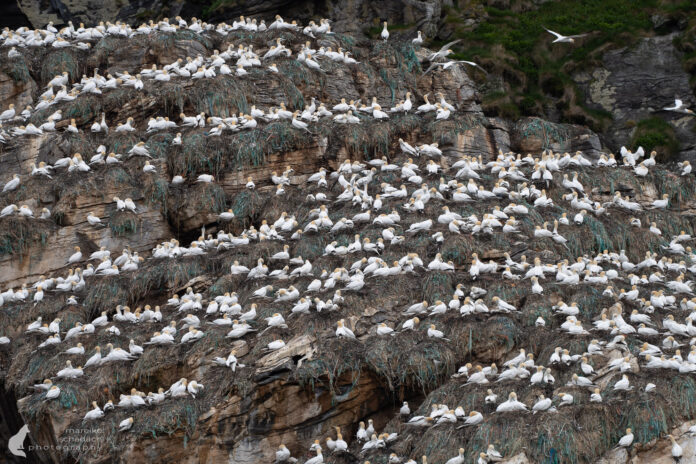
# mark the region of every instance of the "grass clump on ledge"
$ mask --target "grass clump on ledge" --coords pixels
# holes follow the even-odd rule
[[[216,178],[218,176],[225,151],[224,143],[220,143],[219,138],[212,138],[202,134],[194,134],[184,138],[180,149],[172,150],[167,158],[169,172],[187,177],[194,177],[202,173],[212,173]]]
[[[80,123],[84,123],[96,119],[101,113],[103,109],[102,103],[103,101],[100,97],[91,94],[89,95],[82,96],[70,102],[65,114],[69,118],[74,118]]]
[[[231,206],[236,218],[249,218],[253,221],[263,208],[265,203],[259,194],[254,190],[244,190],[235,196]],[[245,228],[248,224],[244,224]]]
[[[674,129],[669,123],[658,117],[651,117],[638,122],[632,140],[631,146],[633,150],[637,149],[640,145],[643,147],[647,155],[654,150],[658,153],[656,158],[659,163],[663,163],[672,160],[679,150],[679,142],[676,137]]]
[[[146,200],[149,205],[153,205],[159,203],[162,213],[166,215],[167,214],[168,206],[169,186],[165,180],[161,179],[152,179],[154,180],[147,179],[143,192]]]
[[[119,237],[129,235],[138,231],[138,222],[137,217],[135,214],[128,212],[115,212],[111,217],[109,221],[109,226],[114,235]]]
[[[27,219],[16,217],[7,217],[0,220],[0,255],[24,254],[35,245],[40,244],[43,248],[54,226],[53,222],[45,220]]]
[[[89,286],[89,289],[84,301],[84,305],[91,308],[93,314],[98,314],[102,311],[113,311],[117,305],[121,305],[128,304],[129,298],[129,293],[120,279],[115,279],[111,276],[102,279],[94,284]]]
[[[205,261],[197,257],[190,257],[175,264],[164,260],[156,261],[138,270],[138,274],[130,288],[132,295],[142,296],[146,295],[154,290],[158,293],[165,290],[179,287],[187,283],[191,279],[206,272]]]
[[[326,346],[320,348],[320,352],[310,360],[306,360],[295,372],[295,377],[301,386],[308,386],[313,390],[321,385],[328,388],[334,396],[340,393],[339,380],[350,375],[352,385],[356,384],[360,376],[363,345],[355,340],[345,340],[335,339],[326,342]]]
[[[213,79],[207,79],[204,85],[196,85],[186,93],[186,99],[194,109],[197,114],[203,112],[208,115],[214,115],[226,118],[241,112],[247,113],[249,109],[245,90],[242,85],[238,81],[227,76],[219,76]]]
[[[18,58],[9,60],[9,63],[5,66],[3,66],[5,72],[12,78],[15,83],[24,82],[28,82],[31,78],[26,62],[23,58]]]
[[[391,104],[397,103],[397,95],[402,95],[408,90],[405,86],[417,87],[416,76],[420,73],[421,69],[420,61],[416,55],[415,50],[410,42],[405,42],[395,46],[393,42],[384,42],[380,41],[375,46],[373,52],[373,56],[378,56],[385,60],[386,64],[395,69],[391,71],[385,67],[379,70],[379,75],[381,79],[391,92]]]
[[[220,185],[213,183],[203,183],[195,191],[188,194],[193,196],[192,204],[210,212],[219,213],[225,210],[226,200],[224,191]]]
[[[410,346],[403,337],[397,341],[393,339],[377,339],[366,351],[366,362],[375,373],[389,385],[391,390],[397,390],[402,386],[415,391],[425,393],[437,387],[455,368],[456,355],[453,349],[445,343],[426,338],[419,342],[414,344],[415,340],[409,340]],[[404,349],[407,345],[410,349]]]
[[[229,132],[219,137],[210,137],[204,134],[196,134],[184,137],[181,148],[170,151],[167,161],[169,171],[187,177],[194,177],[202,173],[210,173],[217,178],[223,170],[238,170],[246,168],[262,166],[267,162],[267,155],[305,148],[316,143],[315,137],[308,137],[306,133],[293,128],[288,122],[274,122],[263,127],[230,134]],[[324,126],[320,126],[318,134],[324,134],[328,129]]]
[[[61,75],[63,72],[67,72],[70,81],[74,81],[80,76],[78,63],[76,57],[70,52],[66,50],[62,50],[58,51],[51,51],[44,59],[41,70],[41,79],[42,83],[46,84],[57,75]]]

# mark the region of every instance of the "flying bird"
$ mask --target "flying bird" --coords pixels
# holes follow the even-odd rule
[[[589,34],[586,33],[575,35],[565,36],[556,32],[550,30],[546,28],[543,28],[548,32],[557,38],[551,43],[574,43],[575,39],[583,37]]]

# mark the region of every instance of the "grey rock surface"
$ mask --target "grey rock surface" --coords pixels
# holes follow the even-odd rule
[[[667,121],[675,128],[675,132],[681,146],[681,158],[693,157],[696,153],[696,118],[690,115],[666,112],[660,109],[673,104],[675,98],[681,98],[689,108],[696,104],[696,99],[689,84],[689,74],[682,68],[680,52],[673,45],[674,34],[643,39],[634,47],[608,51],[603,57],[603,66],[573,76],[583,90],[586,97],[586,103],[591,107],[608,111],[612,114],[613,120],[608,129],[602,134],[607,144],[614,149],[630,143],[635,124],[641,120],[657,116]]]

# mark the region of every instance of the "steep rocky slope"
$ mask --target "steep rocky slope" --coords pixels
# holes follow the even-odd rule
[[[55,24],[107,21],[124,21],[131,24],[179,15],[228,22],[242,14],[270,22],[278,11],[303,23],[322,17],[332,18],[334,30],[352,35],[376,37],[381,20],[387,20],[397,34],[412,37],[417,29],[423,31],[429,42],[440,44],[460,38],[464,41],[454,46],[455,57],[482,62],[491,75],[482,89],[483,108],[488,116],[501,116],[515,119],[520,116],[537,116],[551,121],[582,124],[592,127],[613,150],[623,145],[659,148],[662,158],[695,159],[696,135],[693,117],[661,112],[676,96],[692,106],[696,103],[694,92],[694,53],[696,49],[696,24],[693,19],[696,8],[693,2],[673,0],[593,0],[582,2],[571,0],[538,1],[534,0],[443,1],[395,0],[376,2],[353,0],[323,2],[309,1],[262,0],[246,1],[225,0],[69,1],[19,0],[19,11],[11,2],[0,7],[7,24],[15,27],[29,23],[39,27],[52,20]],[[573,45],[562,44],[550,45],[550,35],[543,31],[544,26],[566,33],[590,33]]]
[[[506,282],[497,274],[472,278],[469,269],[473,253],[503,265],[506,251],[516,260],[552,262],[624,250],[631,261],[640,262],[648,250],[663,255],[672,235],[694,232],[694,180],[660,164],[640,179],[628,168],[573,167],[593,201],[609,202],[617,191],[647,207],[664,192],[669,196],[670,209],[635,212],[644,226],[629,227],[630,213],[611,207],[610,214],[589,215],[582,227],[560,228],[568,243],[533,237],[535,227],[573,212],[564,196],[561,171],[546,188],[556,206],[531,210],[520,222],[520,234],[455,235],[443,223],[398,245],[389,244],[380,257],[389,263],[416,252],[427,265],[439,253],[455,265],[454,272],[421,270],[389,278],[369,277],[363,291],[345,294],[338,310],[289,317],[292,304],[251,297],[263,285],[304,289],[325,270],[347,267],[370,253],[325,254],[327,245],[348,246],[356,233],[376,243],[384,227],[360,223],[352,230],[304,234],[301,240],[267,240],[175,259],[156,259],[150,254],[157,244],[175,238],[185,248],[200,236],[226,231],[238,236],[288,212],[304,227],[317,204],[306,195],[326,192],[332,200],[344,190],[334,177],[324,189],[306,181],[322,167],[335,172],[347,159],[365,162],[383,157],[401,166],[406,160],[399,147],[399,137],[415,145],[438,142],[448,180],[457,172],[449,168],[465,155],[492,162],[500,152],[580,151],[595,162],[603,149],[596,134],[582,126],[552,123],[538,118],[487,118],[481,110],[478,90],[463,68],[422,75],[421,62],[428,52],[405,41],[376,42],[338,34],[319,36],[311,45],[349,49],[360,63],[348,65],[320,58],[322,71],[313,71],[292,58],[274,58],[280,73],[253,66],[247,76],[161,82],[143,79],[144,89],[119,88],[57,104],[30,117],[38,125],[60,108],[56,132],[12,138],[0,148],[0,185],[21,172],[21,187],[0,196],[0,209],[11,204],[50,209],[51,218],[0,217],[0,287],[3,291],[86,268],[87,261],[67,265],[76,245],[85,256],[105,246],[115,258],[126,247],[146,258],[133,272],[87,278],[85,288],[74,292],[78,304],[67,303],[68,293],[49,292],[41,303],[8,301],[0,308],[1,332],[13,342],[0,346],[4,439],[26,422],[32,442],[49,447],[29,455],[38,462],[272,462],[278,445],[284,443],[296,457],[306,458],[311,442],[333,436],[333,426],[341,427],[350,446],[349,455],[325,455],[328,462],[386,461],[390,452],[442,463],[463,447],[471,460],[490,444],[518,462],[595,462],[613,447],[627,425],[635,429],[639,463],[665,458],[664,434],[673,430],[693,458],[687,430],[695,415],[693,375],[670,372],[659,378],[637,363],[631,365],[633,392],[612,392],[619,373],[606,371],[604,357],[593,357],[605,403],[591,405],[586,387],[566,387],[577,367],[555,366],[556,385],[533,386],[525,379],[463,389],[464,377],[452,378],[462,364],[501,364],[523,347],[544,366],[557,345],[582,354],[592,336],[563,333],[551,307],[561,300],[578,303],[586,327],[617,300],[603,293],[605,285],[562,286],[549,277],[543,296],[531,293],[529,281]],[[3,62],[1,106],[36,104],[45,85],[57,74],[66,71],[72,84],[98,67],[101,73],[131,72],[244,44],[263,54],[280,34],[295,56],[307,37],[291,32],[203,34],[181,31],[93,41],[89,51],[28,49],[21,57]],[[141,309],[160,306],[166,323],[184,318],[166,303],[174,294],[185,295],[189,288],[207,302],[233,291],[246,312],[256,302],[255,332],[235,341],[225,336],[229,328],[201,325],[206,337],[191,344],[149,346],[138,360],[88,369],[76,380],[55,380],[67,358],[80,366],[100,345],[127,348],[131,338],[140,346],[165,324],[112,322],[118,305]],[[329,118],[310,124],[310,134],[284,121],[261,122],[258,128],[211,137],[211,128],[179,128],[184,142],[172,146],[176,130],[146,133],[149,118],[159,116],[181,123],[180,113],[225,117],[285,103],[290,110],[305,109],[313,98],[331,107],[343,98],[370,102],[373,96],[386,108],[403,100],[407,91],[417,104],[440,91],[456,108],[448,120],[436,121],[433,114],[394,114],[384,122],[362,115],[360,125],[338,124]],[[397,328],[405,319],[403,310],[417,301],[448,301],[460,283],[468,295],[474,286],[487,289],[486,304],[498,297],[517,307],[517,311],[461,316],[455,312],[425,317],[419,329],[384,337],[374,333],[379,322]],[[101,405],[131,391],[166,389],[181,377],[206,385],[202,393],[135,410],[112,411],[78,432],[93,400]],[[140,140],[148,147],[156,173],[143,173],[144,158],[126,158],[116,165],[96,166],[88,173],[57,170],[50,178],[29,175],[32,164],[49,163],[80,153],[88,160],[102,143],[109,152],[125,154]],[[86,346],[86,356],[72,358],[62,352],[73,342],[38,349],[45,336],[24,331],[40,315],[45,323],[60,317],[62,331],[91,321],[105,311],[120,336],[103,331],[77,338]],[[480,426],[461,430],[450,424],[424,429],[408,427],[396,414],[403,400],[409,401],[414,415],[427,413],[435,403],[484,411],[487,420]],[[577,402],[552,415],[493,414],[494,407],[484,405],[487,387],[504,397],[512,390],[528,405],[541,393],[556,399],[559,392],[572,392]],[[291,256],[311,260],[314,274],[283,281],[229,274],[235,260],[251,268],[262,257],[272,270],[282,269],[269,258],[289,243]],[[438,216],[445,205],[464,216],[485,214],[502,200],[457,204],[448,196],[413,214],[404,209],[405,199],[386,200],[385,212],[398,209],[404,221],[395,227],[400,235],[414,223]],[[387,449],[364,454],[354,437],[360,420],[372,420],[377,431],[397,432],[400,438]],[[51,377],[62,390],[58,400],[48,401],[31,386]],[[361,212],[353,204],[331,202],[328,206],[333,223]],[[383,182],[401,184],[398,173],[378,171],[367,186],[374,194]],[[233,372],[212,362],[233,349],[243,366]],[[271,176],[289,169],[293,170],[284,196],[278,196]],[[283,312],[289,328],[265,331],[264,317]],[[613,359],[636,349],[636,336],[604,354]],[[89,131],[103,111],[112,128],[108,135]],[[138,213],[116,211],[115,197],[134,199]],[[339,318],[356,333],[356,340],[334,336]],[[131,116],[138,131],[125,135],[112,130]],[[117,433],[118,424],[129,415],[136,419],[130,432]],[[448,342],[427,336],[430,323],[444,331]],[[94,444],[96,448],[58,450],[71,441]],[[480,183],[491,190],[497,177],[484,171]],[[268,342],[283,338],[286,347],[268,353]],[[86,219],[89,212],[103,219],[104,227],[93,227]],[[648,233],[649,222],[660,224],[663,238]],[[215,183],[196,183],[199,174],[213,174]],[[626,462],[627,456],[616,452],[604,462]],[[660,322],[672,309],[657,309],[652,318]],[[218,215],[232,208],[234,220],[222,221]],[[435,230],[446,235],[443,244],[430,239]],[[644,391],[648,381],[658,385],[652,397]],[[651,283],[641,287],[646,294],[663,286]],[[430,187],[439,187],[437,175],[425,178]],[[171,185],[175,174],[188,179],[181,185]],[[78,134],[64,131],[74,118]],[[424,173],[426,156],[414,160]],[[323,300],[335,294],[333,290],[317,294]],[[625,279],[615,284],[616,289],[630,287]],[[652,336],[650,342],[659,345],[663,337]],[[4,123],[7,131],[21,123]],[[250,177],[257,188],[245,188]]]
[[[319,1],[257,0],[240,2],[232,0],[155,0],[119,1],[97,0],[91,2],[80,0],[54,0],[49,3],[32,0],[18,0],[16,8],[12,0],[3,6],[7,24],[15,28],[28,25],[42,26],[51,21],[58,25],[69,21],[91,23],[102,21],[124,21],[132,24],[145,20],[155,20],[180,15],[184,17],[197,17],[213,22],[227,21],[242,15],[270,19],[279,12],[305,23],[314,18],[331,17],[337,31],[362,34],[366,26],[371,26],[381,18],[400,24],[416,24],[433,36],[437,33],[445,2],[412,0],[400,1],[369,2],[361,0],[339,1]]]

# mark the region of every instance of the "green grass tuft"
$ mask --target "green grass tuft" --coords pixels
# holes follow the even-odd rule
[[[638,122],[631,144],[633,151],[642,145],[647,154],[654,150],[658,153],[657,159],[661,162],[671,161],[679,150],[679,142],[676,137],[674,129],[669,123],[658,117],[652,117]]]
[[[130,212],[116,212],[111,217],[109,221],[109,226],[113,234],[119,237],[134,234],[138,229],[138,220],[136,215]]]
[[[43,61],[41,69],[41,80],[44,85],[56,76],[62,74],[63,72],[67,72],[71,82],[73,82],[80,76],[77,58],[72,53],[63,49],[59,51],[50,51]]]

